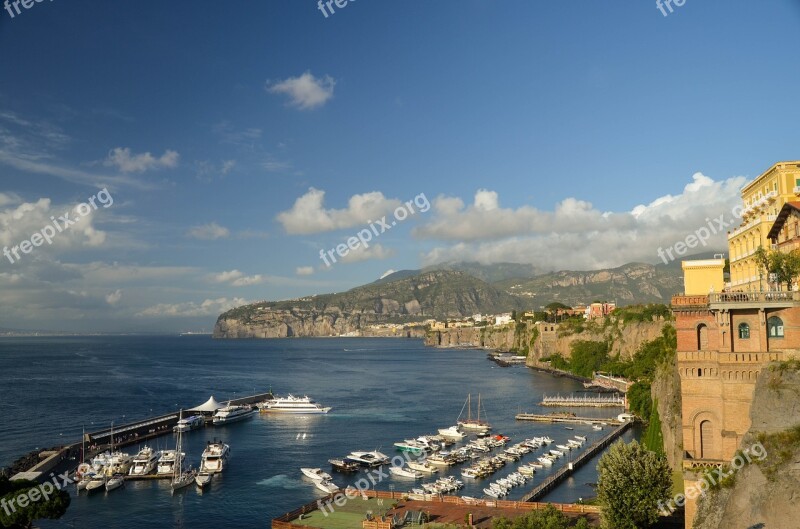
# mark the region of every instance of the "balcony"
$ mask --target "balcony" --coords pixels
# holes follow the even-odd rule
[[[708,306],[713,309],[737,308],[741,309],[752,308],[784,308],[796,306],[800,306],[800,292],[790,291],[768,291],[766,292],[743,292],[721,293],[713,293],[708,295]]]
[[[795,186],[793,189],[793,193],[796,195],[800,195],[800,186]]]

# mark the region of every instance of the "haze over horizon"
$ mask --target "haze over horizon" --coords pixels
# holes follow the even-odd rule
[[[0,328],[93,332],[210,330],[219,313],[246,302],[342,291],[376,280],[390,270],[414,269],[449,261],[529,263],[542,270],[610,268],[633,261],[660,263],[659,253],[721,215],[732,224],[741,186],[779,161],[799,159],[796,96],[800,3],[793,0],[731,1],[721,7],[690,1],[665,18],[650,1],[631,4],[456,1],[432,3],[354,2],[325,19],[314,2],[272,2],[221,9],[219,3],[201,0],[187,7],[171,4],[118,4],[89,0],[82,2],[44,2],[12,18],[0,9],[0,46],[4,51],[0,98],[0,249],[13,248],[93,196],[96,207],[46,242],[13,260],[0,254]],[[372,232],[369,248],[352,251],[329,266],[319,257],[365,230]],[[414,211],[381,234],[375,222],[417,198]],[[694,252],[725,250],[725,234],[720,232]],[[114,203],[98,202],[103,189]]]

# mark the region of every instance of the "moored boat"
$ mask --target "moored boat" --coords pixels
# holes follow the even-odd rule
[[[257,406],[260,411],[264,413],[303,414],[326,414],[333,408],[329,407],[324,407],[307,396],[301,397],[296,397],[290,394],[286,397],[276,397],[258,404]]]
[[[319,468],[310,468],[306,467],[300,469],[303,474],[307,477],[313,480],[318,481],[331,481],[332,477],[327,473],[323,471]]]
[[[422,479],[423,475],[421,472],[413,470],[409,468],[405,468],[397,466],[390,466],[390,472],[395,475],[401,477],[417,479]]]
[[[243,420],[252,416],[256,413],[256,410],[248,406],[233,405],[229,404],[215,412],[212,422],[215,426],[219,426]]]
[[[206,473],[210,474],[222,472],[227,462],[230,451],[230,446],[220,441],[208,442],[206,447],[201,457],[200,474]]]

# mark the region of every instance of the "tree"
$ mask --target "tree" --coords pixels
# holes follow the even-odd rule
[[[570,529],[570,518],[551,505],[547,505],[544,509],[536,510],[512,520],[504,517],[493,519],[493,529]],[[573,529],[588,529],[589,525],[585,518],[580,518]]]
[[[759,246],[754,253],[754,259],[757,266],[758,271],[760,280],[760,289],[763,290],[761,283],[763,276],[770,273],[771,261],[770,256],[763,246]]]
[[[792,290],[792,286],[795,281],[800,275],[800,252],[794,250],[788,253],[777,251],[771,252],[768,256],[769,273],[775,274],[776,281],[780,284],[785,284],[788,290]]]
[[[609,529],[642,529],[650,527],[659,520],[659,502],[666,502],[670,498],[672,490],[671,470],[665,456],[652,453],[635,441],[628,444],[618,440],[601,458],[598,464],[598,500],[602,507],[603,525]]]
[[[32,527],[33,521],[41,519],[59,519],[65,514],[70,502],[70,496],[66,491],[48,487],[47,490],[51,490],[47,499],[42,497],[42,491],[47,484],[41,486],[34,482],[25,480],[10,481],[4,477],[0,477],[0,500],[6,508],[0,510],[0,527],[12,529],[28,529]],[[19,507],[17,503],[10,503],[21,495],[31,498],[41,498],[36,501],[32,501],[24,507]],[[8,507],[13,504],[13,508]]]

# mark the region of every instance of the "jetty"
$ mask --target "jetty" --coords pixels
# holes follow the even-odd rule
[[[530,502],[536,501],[543,496],[552,490],[571,475],[579,468],[589,461],[624,433],[631,425],[633,421],[626,421],[603,438],[593,444],[579,455],[576,459],[569,462],[547,478],[530,492],[523,497],[521,501]]]
[[[516,420],[549,423],[584,424],[599,425],[621,425],[624,421],[620,420],[619,417],[615,418],[580,417],[573,414],[565,413],[542,414],[524,413],[520,413],[514,416]]]
[[[583,395],[551,396],[543,395],[540,406],[557,407],[626,407],[626,400],[624,395],[603,395],[599,394],[595,396]]]

